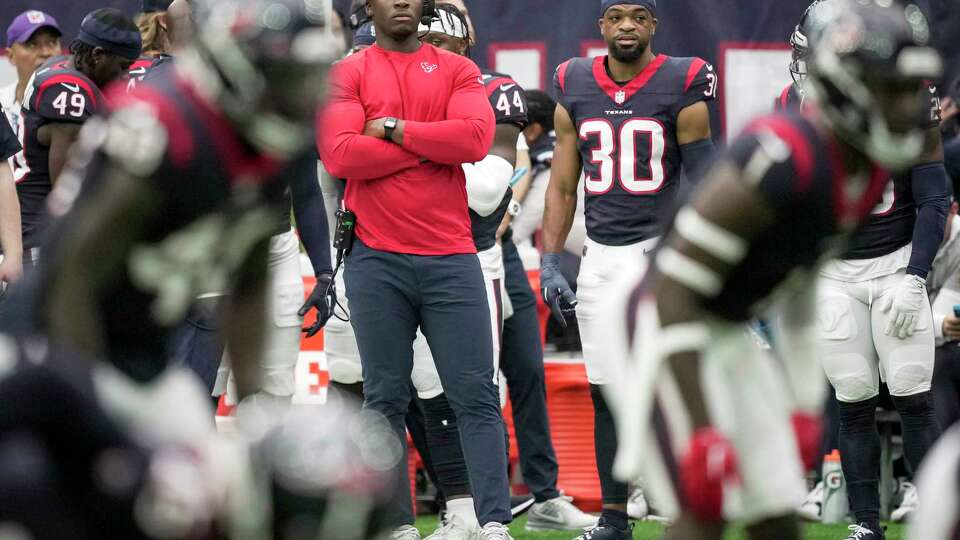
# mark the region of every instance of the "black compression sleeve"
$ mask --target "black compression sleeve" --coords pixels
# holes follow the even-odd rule
[[[947,194],[947,177],[943,163],[938,162],[916,166],[911,170],[912,190],[917,206],[917,214],[913,237],[912,252],[906,273],[926,278],[943,238],[947,213],[949,208],[949,200]]]
[[[327,221],[323,199],[317,175],[317,161],[313,159],[305,159],[294,168],[294,173],[291,184],[293,208],[300,239],[314,268],[315,275],[332,271],[329,228]]]
[[[711,164],[714,153],[714,145],[712,139],[707,138],[680,146],[681,159],[688,179],[694,185],[702,178]]]

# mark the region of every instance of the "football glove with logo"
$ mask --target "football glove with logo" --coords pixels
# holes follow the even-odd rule
[[[558,253],[545,253],[542,257],[540,278],[541,292],[544,301],[550,308],[554,318],[560,323],[563,328],[567,328],[567,317],[574,315],[577,302],[576,296],[560,270],[560,259]]]
[[[313,325],[303,328],[303,332],[309,337],[313,337],[325,324],[334,313],[337,302],[335,284],[332,272],[325,272],[317,276],[315,288],[297,313],[302,317],[306,315],[312,307],[317,309],[317,318]]]

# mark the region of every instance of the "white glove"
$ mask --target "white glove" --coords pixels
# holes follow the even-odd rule
[[[894,335],[901,340],[913,335],[919,320],[920,312],[927,298],[924,279],[918,276],[908,274],[894,290],[884,301],[882,312],[890,312],[887,326],[885,330],[885,335]]]

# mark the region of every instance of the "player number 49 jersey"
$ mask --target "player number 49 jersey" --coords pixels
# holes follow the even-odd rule
[[[22,139],[24,150],[16,159],[15,178],[21,210],[24,248],[35,247],[36,237],[44,214],[43,205],[52,188],[49,167],[49,146],[41,143],[38,138],[38,130],[47,124],[82,124],[102,108],[104,100],[99,88],[86,76],[73,68],[70,57],[59,57],[50,60],[38,69],[29,83],[23,101]]]
[[[647,67],[631,81],[621,85],[612,79],[606,67],[606,57],[572,59],[558,66],[554,79],[555,91],[559,103],[569,114],[578,132],[586,195],[585,212],[588,237],[597,242],[606,245],[630,245],[662,234],[664,215],[673,205],[681,163],[677,132],[677,119],[681,110],[700,101],[715,100],[718,78],[712,66],[700,58],[674,58],[662,54],[655,57]]]

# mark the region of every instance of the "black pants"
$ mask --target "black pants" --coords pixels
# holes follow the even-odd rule
[[[190,309],[185,320],[173,333],[171,347],[175,361],[185,366],[199,377],[209,392],[213,392],[219,366],[223,355],[225,345],[220,332],[220,322],[222,297],[211,297],[197,300]]]
[[[551,438],[547,409],[543,354],[535,297],[516,247],[509,236],[505,236],[502,243],[505,272],[505,285],[514,310],[513,316],[504,321],[500,367],[507,380],[512,407],[521,467],[525,482],[537,501],[541,502],[559,496],[557,488],[558,464]]]
[[[960,418],[960,346],[955,341],[940,346],[936,350],[934,374],[932,381],[932,390],[934,401],[934,408],[939,424],[943,430],[947,429]]]
[[[478,258],[473,254],[442,256],[418,256],[383,252],[369,248],[358,239],[346,262],[345,282],[351,309],[351,318],[363,364],[365,408],[383,414],[391,424],[406,457],[404,419],[411,399],[410,380],[413,362],[412,345],[418,326],[429,343],[446,394],[456,415],[479,521],[508,523],[511,519],[506,469],[505,434],[498,393],[494,382],[492,336],[484,281]],[[406,463],[404,458],[396,465],[395,506],[388,520],[395,525],[414,524]]]

